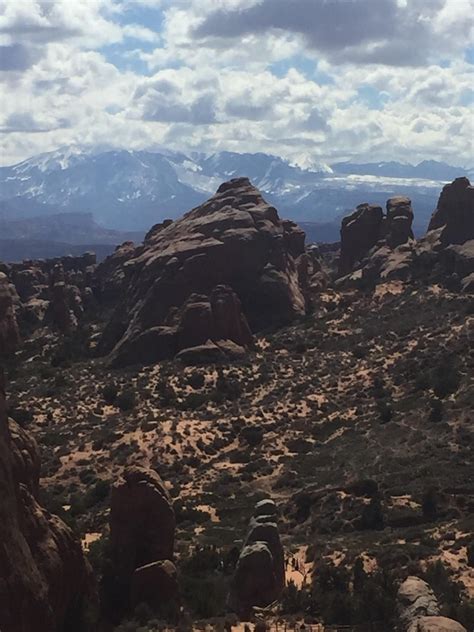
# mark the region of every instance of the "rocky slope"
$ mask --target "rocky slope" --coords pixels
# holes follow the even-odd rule
[[[360,247],[357,221],[376,215],[375,241],[358,250],[349,273],[338,277],[338,247],[304,248],[304,234],[293,224],[284,222],[245,179],[224,184],[213,198],[178,221],[154,225],[140,247],[127,242],[102,264],[88,266],[84,277],[64,268],[66,285],[91,289],[96,307],[77,316],[77,325],[61,332],[45,318],[25,333],[25,344],[10,361],[10,416],[27,427],[42,447],[42,487],[48,491],[47,503],[75,526],[100,581],[102,613],[109,628],[157,631],[159,616],[183,624],[200,620],[229,627],[239,617],[345,625],[357,632],[423,629],[471,630],[474,623],[473,517],[474,493],[470,480],[472,465],[472,293],[465,281],[471,267],[469,220],[464,243],[447,243],[441,238],[446,226],[471,218],[471,206],[451,204],[452,197],[470,200],[468,186],[457,182],[442,194],[443,224],[416,242],[410,232],[413,210],[408,199],[390,199],[386,212],[357,209],[343,244],[346,254]],[[51,301],[55,278],[40,264],[29,262],[19,272],[35,271],[26,286]],[[14,431],[21,455],[12,467],[16,479],[38,468],[34,450],[21,429]],[[4,332],[15,332],[13,303],[3,302]],[[23,314],[27,293],[16,302],[16,313]],[[163,601],[174,606],[164,612]]]

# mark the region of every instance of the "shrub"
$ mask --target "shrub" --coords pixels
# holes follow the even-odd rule
[[[188,378],[188,382],[191,387],[196,390],[203,388],[203,387],[205,383],[205,378],[203,374],[196,371],[194,371]]]
[[[110,383],[105,385],[103,389],[102,394],[104,400],[107,404],[112,405],[115,403],[117,397],[118,391],[117,387],[114,383]]]
[[[110,489],[110,482],[106,480],[99,479],[92,488],[87,491],[84,498],[84,505],[86,508],[90,508],[105,500],[108,497]]]
[[[432,385],[434,394],[439,398],[442,399],[454,393],[458,390],[460,384],[461,378],[459,371],[452,361],[449,360],[445,363],[440,365],[434,369],[432,376]]]
[[[439,399],[434,399],[430,401],[430,406],[429,421],[432,422],[437,423],[441,421],[443,417],[443,402]]]
[[[118,395],[116,399],[116,403],[119,408],[122,412],[126,412],[132,410],[136,405],[136,395],[132,390],[128,389],[123,391]]]
[[[426,519],[430,520],[434,520],[437,515],[437,496],[435,488],[428,488],[424,493],[422,499],[422,509],[423,515]]]

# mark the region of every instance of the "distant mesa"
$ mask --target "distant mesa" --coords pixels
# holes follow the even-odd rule
[[[307,273],[309,262],[305,249],[305,234],[295,223],[281,220],[276,209],[265,201],[260,193],[247,178],[238,178],[222,184],[214,196],[176,221],[154,226],[147,235],[144,243],[136,248],[125,246],[99,266],[97,273],[103,292],[112,294],[120,288],[122,298],[99,343],[99,352],[108,356],[112,366],[154,362],[178,355],[188,363],[238,356],[252,341],[252,331],[286,323],[305,314],[309,306]]]

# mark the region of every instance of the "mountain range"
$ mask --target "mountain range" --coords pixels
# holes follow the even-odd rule
[[[414,231],[419,234],[423,232],[434,209],[441,186],[459,175],[472,175],[472,169],[461,169],[437,161],[425,161],[415,165],[393,162],[365,163],[342,162],[305,169],[278,157],[262,153],[221,152],[210,155],[162,150],[156,152],[94,149],[68,145],[55,151],[38,155],[12,166],[0,167],[0,238],[13,240],[24,239],[71,243],[103,244],[118,243],[134,236],[138,238],[152,225],[166,218],[174,218],[202,202],[215,192],[221,182],[233,177],[247,176],[286,217],[304,223],[312,241],[336,241],[339,237],[340,219],[360,203],[365,201],[384,205],[387,198],[397,195],[409,195],[415,211]]]

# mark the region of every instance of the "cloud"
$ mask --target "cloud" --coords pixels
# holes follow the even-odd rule
[[[2,97],[0,151],[2,162],[9,163],[69,143],[105,144],[133,149],[152,149],[158,145],[180,150],[213,152],[221,150],[274,153],[299,162],[326,162],[347,158],[366,160],[419,160],[430,158],[459,162],[470,160],[473,118],[469,103],[473,67],[462,60],[470,33],[472,0],[259,0],[89,0],[85,2],[30,0],[0,0],[0,77],[9,84]],[[156,11],[159,33],[150,28],[150,11]]]
[[[0,71],[23,71],[30,67],[36,60],[32,50],[21,44],[17,43],[15,44],[0,46]]]
[[[263,34],[274,31],[293,33],[301,37],[307,47],[321,54],[334,63],[381,64],[399,66],[420,65],[432,58],[458,50],[468,45],[473,32],[471,16],[473,7],[471,0],[432,0],[428,3],[422,0],[328,0],[262,0],[245,8],[220,8],[207,15],[193,30],[194,37],[211,46],[213,39],[232,40],[252,34]]]
[[[30,112],[19,112],[14,112],[7,117],[3,125],[0,125],[0,132],[5,133],[17,132],[30,133],[40,133],[60,129],[65,129],[70,127],[70,120],[63,118],[48,117],[41,119],[42,118],[37,118]]]

